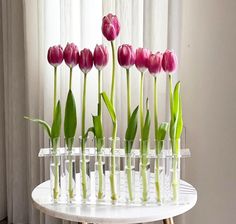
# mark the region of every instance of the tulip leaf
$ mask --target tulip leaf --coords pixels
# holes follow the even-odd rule
[[[174,119],[178,119],[179,109],[179,99],[180,93],[179,95],[180,89],[180,82],[178,82],[175,87],[174,89],[173,98],[174,96],[173,103],[173,111]]]
[[[61,126],[61,105],[59,100],[56,106],[54,118],[51,130],[51,136],[52,142],[54,138],[58,138],[60,136]]]
[[[158,129],[157,138],[158,141],[163,141],[165,139],[167,131],[168,131],[168,126],[170,125],[166,122],[162,122],[159,127]]]
[[[116,121],[116,114],[113,106],[106,93],[104,92],[101,93],[101,94],[105,104],[107,108],[113,123],[117,122]]]
[[[24,118],[31,121],[39,124],[46,130],[49,137],[51,137],[51,128],[49,124],[45,121],[38,119],[36,119],[25,116]]]
[[[68,146],[69,142],[69,138],[70,139],[74,138],[76,130],[77,124],[76,106],[75,100],[73,94],[71,90],[69,90],[67,97],[65,110],[64,127],[64,131],[65,139]],[[72,147],[73,143],[73,139],[72,142],[70,141],[71,142],[70,147]]]
[[[94,133],[92,134],[96,133],[94,131],[94,127],[89,127],[91,128],[88,128],[83,138],[83,139],[87,139],[89,132]]]
[[[143,134],[142,139],[143,141],[147,141],[149,140],[150,130],[150,122],[151,124],[150,119],[150,112],[149,110],[147,105],[146,113],[145,121],[144,123],[143,130]],[[147,100],[147,104],[148,106],[148,98]]]
[[[176,139],[179,139],[181,137],[183,126],[182,110],[182,103],[180,98],[179,103],[179,112],[177,124],[176,137]]]
[[[126,154],[130,153],[133,145],[133,142],[135,138],[137,130],[138,118],[137,118],[139,106],[137,106],[133,112],[129,120],[128,125],[125,136],[126,143],[125,148]]]
[[[93,116],[94,132],[94,134],[96,138],[96,145],[98,152],[100,151],[104,144],[103,134],[103,130],[102,126],[101,117],[99,116]]]

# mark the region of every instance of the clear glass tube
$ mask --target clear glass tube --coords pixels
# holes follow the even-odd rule
[[[179,200],[179,194],[180,176],[180,139],[173,139],[175,140],[171,140],[172,154],[170,161],[171,162],[170,175],[171,193],[172,191],[171,197],[174,202],[178,204]]]
[[[99,200],[103,200],[105,196],[105,163],[104,150],[105,138],[96,138],[94,139],[96,152],[95,163],[95,190],[96,198]]]
[[[89,148],[86,147],[86,144],[88,139],[80,137],[79,139],[80,151],[80,172],[81,190],[81,195],[82,201],[87,202],[85,201],[89,200],[91,192],[90,171],[91,173],[90,166],[90,153]]]
[[[141,201],[144,203],[148,202],[149,198],[149,191],[150,173],[150,169],[149,150],[149,141],[144,140],[140,140],[140,181],[141,187],[140,191],[141,195]]]
[[[155,162],[155,181],[156,199],[158,203],[162,204],[164,201],[164,195],[165,177],[165,160],[164,153],[161,151],[163,150],[165,141],[163,140],[155,140],[155,151],[156,155]]]
[[[53,138],[55,139],[51,139],[50,144],[51,151],[50,164],[50,181],[51,195],[53,199],[54,202],[58,202],[61,192],[61,157],[58,153],[59,138]]]
[[[135,199],[135,160],[134,153],[132,153],[133,141],[129,140],[125,140],[125,179],[125,197],[127,202],[133,202]]]
[[[120,151],[119,153],[120,147],[120,139],[118,138],[115,139],[109,138],[110,151],[109,162],[109,169],[110,187],[109,191],[111,198],[111,200],[114,202],[118,200],[120,193]],[[115,143],[115,147],[116,146],[114,151],[111,150]]]

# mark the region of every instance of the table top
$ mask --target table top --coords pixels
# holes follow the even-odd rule
[[[99,204],[93,205],[79,204],[72,204],[60,203],[54,204],[50,199],[50,181],[46,181],[37,186],[32,192],[32,198],[34,206],[42,212],[50,216],[66,220],[77,222],[84,222],[105,224],[110,223],[118,224],[119,223],[137,223],[150,222],[154,221],[161,220],[179,215],[184,213],[192,208],[196,204],[197,198],[197,191],[193,186],[186,182],[181,180],[180,185],[180,197],[185,202],[178,205],[169,203],[162,205],[146,205],[141,206],[129,205],[105,205]]]

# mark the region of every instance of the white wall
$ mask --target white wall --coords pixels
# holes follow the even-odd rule
[[[196,207],[187,213],[185,223],[197,224],[201,223],[208,224],[236,223],[236,69],[236,0],[182,0],[182,16],[180,76],[182,83],[184,114],[184,120],[187,131],[187,143],[192,151],[192,158],[188,160],[186,168],[187,170],[187,179],[195,185],[198,191],[198,201]]]

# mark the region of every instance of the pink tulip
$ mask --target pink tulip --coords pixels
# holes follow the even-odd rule
[[[89,49],[85,48],[80,52],[79,59],[79,66],[82,72],[84,73],[88,73],[91,69],[93,65],[93,57],[92,53]]]
[[[107,65],[109,56],[108,55],[108,51],[106,46],[102,45],[96,45],[95,49],[94,50],[94,63],[95,67],[99,70],[101,70]]]
[[[175,71],[177,68],[177,64],[178,64],[176,55],[175,54],[175,53],[169,50],[166,50],[163,55],[162,63],[162,67],[165,72],[170,73],[175,72]]]
[[[69,44],[68,42],[67,45],[64,50],[63,55],[65,62],[70,68],[72,68],[78,64],[78,60],[79,54],[78,47],[73,43]]]
[[[138,48],[136,51],[136,55],[135,64],[137,68],[140,72],[143,72],[148,68],[149,60],[150,51],[148,49],[142,48]]]
[[[135,61],[135,53],[131,45],[125,44],[123,45],[121,45],[118,49],[118,61],[120,65],[121,66],[127,69],[128,69],[132,66],[134,65]]]
[[[120,29],[120,25],[116,15],[112,15],[110,12],[108,15],[103,17],[102,24],[102,32],[104,36],[105,36],[108,41],[112,41],[119,35]]]
[[[60,45],[56,45],[54,46],[49,48],[48,51],[47,57],[48,61],[52,66],[56,67],[62,63],[63,59],[63,49]]]
[[[156,74],[161,72],[162,70],[162,60],[163,56],[162,53],[158,52],[155,54],[151,54],[149,57],[149,62],[148,69],[150,73],[151,74],[155,76]]]

